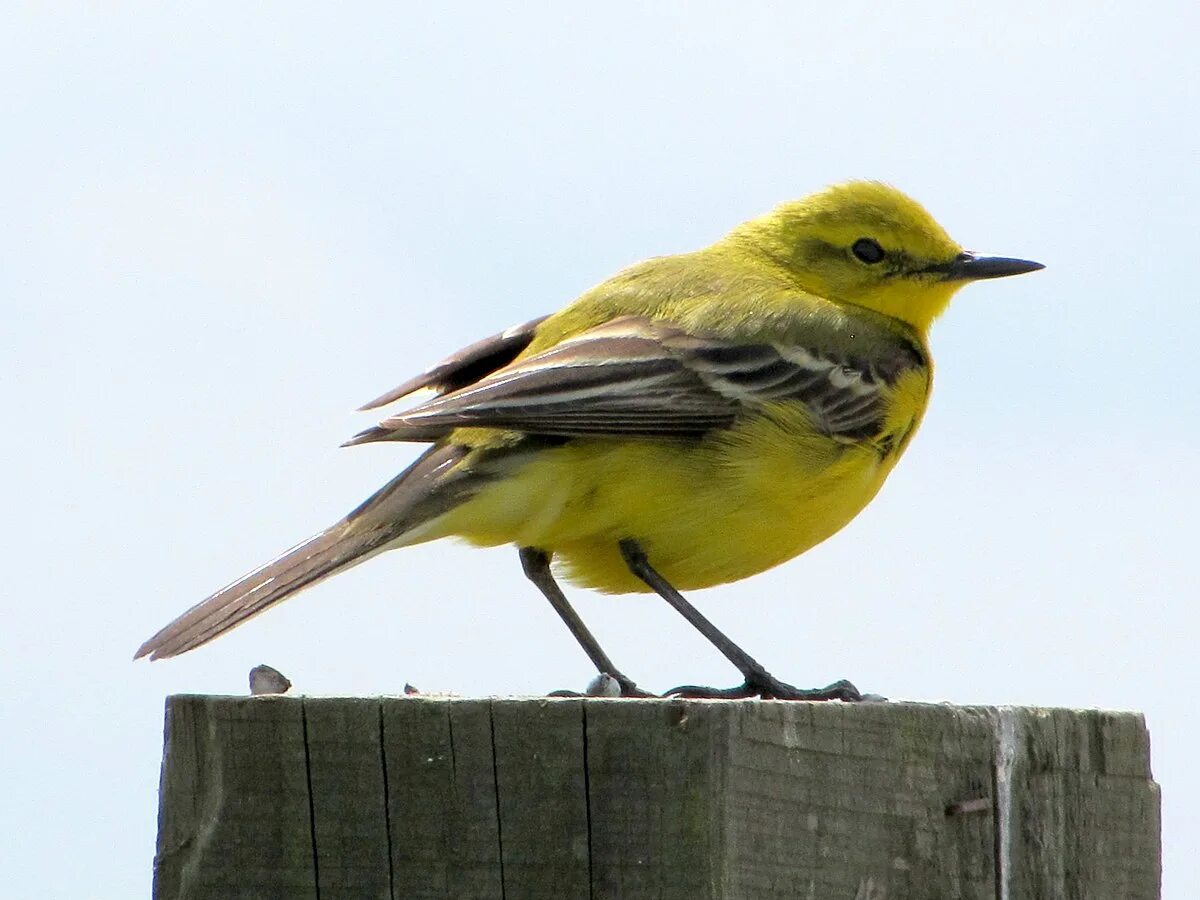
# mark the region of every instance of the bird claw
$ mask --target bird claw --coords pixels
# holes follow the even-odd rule
[[[846,702],[860,702],[863,698],[861,692],[848,680],[842,679],[823,688],[799,689],[768,676],[770,680],[766,691],[759,693],[765,699],[798,700],[817,701],[840,700]]]
[[[813,702],[835,700],[847,702],[884,702],[887,698],[874,694],[862,694],[850,681],[843,679],[822,688],[800,689],[781,681],[763,670],[749,678],[740,685],[725,689],[695,685],[681,685],[662,694],[661,698],[733,700],[755,698]],[[550,692],[547,697],[585,698],[594,697],[650,699],[660,697],[639,687],[626,677],[603,673],[594,677],[583,692],[563,689]]]
[[[743,699],[758,696],[758,692],[747,684],[746,682],[739,686],[723,689],[705,686],[691,685],[681,685],[665,692],[663,696],[685,699]]]
[[[847,702],[858,702],[866,699],[850,681],[842,679],[823,688],[800,689],[780,681],[767,673],[746,680],[741,686],[724,689],[691,685],[683,685],[666,692],[665,696],[693,699],[743,699],[753,697],[768,699],[811,701],[841,700]],[[884,699],[871,695],[866,695],[871,699]]]

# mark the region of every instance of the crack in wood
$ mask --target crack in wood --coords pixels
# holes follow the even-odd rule
[[[380,701],[378,708],[379,747],[383,793],[383,805],[385,832],[386,839],[389,895],[390,900],[396,900],[395,889],[394,854],[392,826],[390,806],[390,793],[387,763],[386,740],[386,735],[383,712],[383,705]]]
[[[588,750],[588,703],[580,703],[582,733],[583,779],[583,789],[585,804],[585,812],[587,843],[587,862],[588,896],[590,900],[594,897],[595,885],[594,874],[593,832],[590,775],[590,762]]]
[[[492,759],[492,769],[494,782],[496,823],[499,874],[501,893],[501,900],[507,900],[507,889],[506,885],[503,840],[503,818],[501,812],[500,784],[495,723],[495,706],[494,702],[488,705]]]
[[[301,699],[300,712],[307,792],[314,886],[315,900],[320,900],[321,893],[316,822],[315,802],[313,788],[311,757],[308,729],[307,710],[303,699]]]

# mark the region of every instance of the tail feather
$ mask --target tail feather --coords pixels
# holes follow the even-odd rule
[[[300,544],[282,555],[218,591],[180,616],[144,643],[137,651],[134,659],[149,655],[152,660],[175,656],[202,645],[279,602],[297,591],[366,559],[374,550],[381,549],[380,534],[377,530],[360,533],[349,532],[346,523],[342,522]],[[383,543],[390,539],[384,534]]]
[[[342,520],[225,587],[182,614],[141,645],[134,658],[149,656],[152,660],[171,657],[199,647],[300,590],[348,568],[403,540],[405,534],[470,496],[479,481],[466,472],[455,478],[455,468],[468,451],[461,446],[432,447],[405,471]]]

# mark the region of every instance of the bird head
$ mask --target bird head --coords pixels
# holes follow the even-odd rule
[[[924,332],[959,288],[970,281],[1018,274],[1044,268],[1041,264],[1027,260],[979,255],[962,249],[920,204],[894,188],[880,182],[852,181],[825,189],[798,201],[783,204],[767,215],[747,223],[733,233],[769,255],[807,292],[837,302],[863,307],[903,321]]]

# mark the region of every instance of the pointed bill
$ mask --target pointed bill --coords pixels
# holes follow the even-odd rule
[[[967,251],[960,254],[950,263],[931,268],[927,271],[940,273],[945,281],[964,281],[996,278],[1027,273],[1043,269],[1044,264],[1024,259],[985,255]]]

